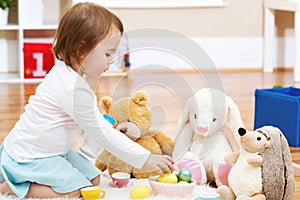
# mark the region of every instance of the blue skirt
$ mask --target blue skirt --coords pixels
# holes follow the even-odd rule
[[[70,150],[65,156],[56,156],[36,159],[32,161],[24,163],[20,163],[13,160],[5,151],[1,145],[0,150],[0,182],[6,181],[17,196],[23,198],[28,192],[31,183],[35,183],[50,186],[56,193],[68,193],[87,186],[91,186],[91,180],[100,174],[100,172],[93,164],[80,154],[74,150]]]

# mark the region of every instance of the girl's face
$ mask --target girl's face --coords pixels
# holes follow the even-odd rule
[[[119,44],[121,39],[121,34],[115,30],[114,30],[109,37],[98,43],[94,49],[83,59],[82,63],[83,73],[88,76],[86,77],[93,78],[97,78],[104,72],[108,69],[113,60],[112,56]]]

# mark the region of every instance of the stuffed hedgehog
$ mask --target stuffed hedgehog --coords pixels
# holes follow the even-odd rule
[[[262,200],[260,199],[273,200],[292,200],[295,192],[295,186],[293,166],[292,159],[287,141],[283,134],[278,128],[271,126],[265,126],[253,131],[246,131],[244,128],[239,131],[246,134],[243,135],[253,134],[259,143],[263,142],[267,139],[269,144],[267,148],[262,148],[258,151],[262,161],[260,169],[261,174],[256,178],[247,179],[245,176],[249,175],[249,171],[245,169],[235,165],[229,175],[229,187],[223,185],[218,187],[217,191],[220,195],[220,200],[234,200],[236,196],[240,195],[243,190],[256,188],[256,191],[254,190],[246,196],[241,196],[236,199],[255,199]],[[228,162],[234,162],[236,157],[233,153],[225,157]],[[242,146],[243,147],[251,146],[249,142],[245,141],[246,137],[245,136],[241,136]],[[243,186],[241,182],[246,185]],[[260,162],[256,163],[260,165]]]

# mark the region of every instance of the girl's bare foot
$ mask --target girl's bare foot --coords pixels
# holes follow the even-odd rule
[[[7,182],[5,181],[1,184],[0,185],[0,193],[3,194],[15,195],[15,194],[11,189]]]

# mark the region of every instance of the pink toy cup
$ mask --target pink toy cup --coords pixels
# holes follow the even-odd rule
[[[112,182],[114,187],[121,188],[127,186],[128,182],[129,184],[130,178],[130,174],[129,174],[125,172],[116,172],[112,174]]]

